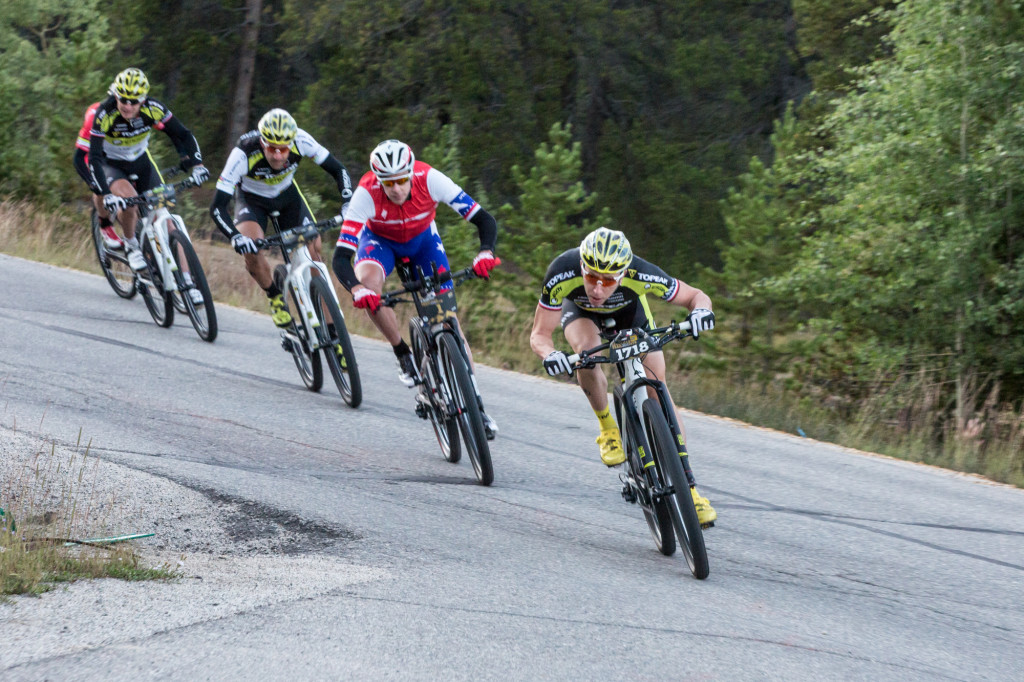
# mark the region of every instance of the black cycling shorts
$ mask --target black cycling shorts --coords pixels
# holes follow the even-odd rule
[[[568,300],[563,300],[561,308],[561,325],[563,330],[576,319],[583,318],[591,320],[595,323],[601,333],[609,336],[622,329],[629,328],[640,328],[649,329],[655,326],[654,321],[646,307],[635,301],[616,311],[604,313],[583,310],[574,303]]]
[[[281,230],[286,230],[307,223],[313,222],[313,215],[306,202],[294,183],[275,198],[267,198],[239,190],[236,194],[235,201],[235,224],[245,221],[253,221],[259,224],[262,229],[266,234],[271,211],[279,211],[278,224]]]

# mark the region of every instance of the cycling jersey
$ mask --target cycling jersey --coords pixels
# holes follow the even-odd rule
[[[163,104],[151,97],[142,103],[137,118],[126,119],[119,113],[116,97],[110,96],[98,106],[90,132],[89,163],[98,187],[105,193],[110,192],[103,166],[107,164],[116,167],[120,164],[127,167],[147,152],[151,131],[157,129],[166,132],[182,159],[182,164],[186,169],[203,162],[198,144],[191,132],[183,126]]]
[[[90,133],[97,110],[102,102],[95,102],[87,108],[84,117],[83,125],[80,129],[76,143],[76,147],[87,153],[90,147]]]
[[[93,193],[98,194],[103,194],[93,179],[88,159],[88,153],[90,146],[90,133],[97,110],[101,103],[97,102],[89,106],[85,112],[83,124],[79,131],[75,146],[76,150],[73,159],[73,164],[77,172]]]
[[[380,182],[372,172],[367,172],[361,179],[351,199],[338,242],[338,246],[352,250],[358,248],[360,232],[364,227],[376,235],[400,243],[409,241],[435,225],[436,208],[439,203],[445,203],[469,222],[481,207],[453,181],[445,174],[421,161],[415,161],[411,180],[412,186],[408,199],[399,206],[388,199]]]
[[[320,166],[329,156],[329,151],[304,130],[298,129],[296,136],[291,145],[287,164],[280,170],[274,170],[265,157],[260,141],[260,133],[256,130],[251,131],[239,138],[237,145],[231,152],[215,188],[232,195],[238,185],[245,192],[267,198],[277,197],[291,185],[295,173],[302,158],[307,156]]]
[[[581,310],[593,313],[610,314],[622,311],[628,306],[640,305],[647,310],[647,296],[651,295],[670,302],[680,290],[679,281],[644,259],[634,256],[617,288],[606,301],[597,306],[590,302],[585,290],[580,261],[579,247],[564,252],[550,264],[545,277],[539,305],[546,310],[560,310],[564,301],[569,301]]]
[[[282,226],[285,230],[298,224],[292,219],[312,217],[311,211],[293,179],[302,157],[309,158],[334,177],[343,199],[351,195],[351,180],[345,167],[306,131],[298,129],[289,151],[287,162],[281,170],[275,170],[266,159],[258,130],[253,130],[240,137],[217,181],[216,192],[210,211],[219,229],[230,239],[236,232],[234,223],[253,219],[266,231],[268,213],[274,210],[281,211]],[[228,204],[235,195],[236,188],[240,189],[236,202],[236,215],[233,221],[227,211]]]

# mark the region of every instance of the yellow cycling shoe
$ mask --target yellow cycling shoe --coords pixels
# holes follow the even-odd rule
[[[617,428],[613,430],[601,431],[596,439],[600,452],[603,463],[610,467],[619,465],[624,462],[626,457],[622,447],[621,436]]]
[[[282,294],[279,294],[269,299],[269,302],[271,310],[272,318],[276,326],[284,328],[292,325],[292,317],[289,312],[285,309],[285,305]]]
[[[702,496],[697,492],[695,487],[690,487],[691,494],[701,527],[706,528],[712,527],[717,517],[717,513],[711,505],[708,499]]]

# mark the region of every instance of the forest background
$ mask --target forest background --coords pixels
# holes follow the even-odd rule
[[[637,253],[711,294],[719,321],[715,333],[669,354],[679,404],[805,435],[1024,483],[1024,0],[719,0],[613,1],[408,0],[383,4],[314,0],[21,0],[0,5],[0,190],[5,205],[58,216],[71,238],[85,242],[86,191],[69,162],[83,114],[127,65],[144,69],[153,91],[196,136],[212,173],[218,173],[236,139],[270,107],[285,107],[358,178],[375,143],[392,136],[411,143],[420,158],[447,172],[499,219],[502,269],[491,286],[475,288],[460,300],[473,346],[506,368],[537,371],[527,340],[541,277],[550,260],[600,223],[626,231]],[[443,211],[438,218],[456,268],[475,253],[475,230]],[[340,200],[327,175],[309,165],[298,177],[324,211],[335,211]],[[193,233],[221,241],[205,211],[212,189],[185,206]],[[175,162],[170,145],[157,133],[154,145],[167,166]]]

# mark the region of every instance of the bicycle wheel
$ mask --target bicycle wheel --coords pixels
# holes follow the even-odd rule
[[[180,291],[178,296],[185,308],[186,313],[200,338],[205,341],[212,342],[216,339],[218,328],[213,298],[201,263],[189,239],[176,230],[170,236],[170,248],[174,259],[178,267],[178,284]],[[193,288],[202,295],[203,302],[197,306],[189,294]],[[194,283],[190,287],[184,281],[185,263]],[[179,251],[184,254],[184,264]]]
[[[296,317],[301,309],[298,304],[293,290],[288,285],[286,297],[286,307],[292,315],[293,319],[292,326],[288,329],[290,333],[289,344],[294,362],[305,385],[310,391],[319,392],[323,384],[323,372],[320,354],[312,351],[312,347],[307,336],[305,327]]]
[[[144,301],[152,317],[158,326],[165,328],[169,327],[173,324],[174,312],[171,293],[165,291],[156,255],[149,237],[143,237],[141,241],[141,251],[148,265],[144,274],[140,273],[139,287]]]
[[[94,208],[91,215],[92,236],[97,259],[106,279],[115,293],[120,297],[127,299],[133,298],[138,291],[135,274],[128,265],[122,249],[112,251],[107,249],[101,234],[98,217]]]
[[[666,497],[676,534],[691,571],[697,579],[705,579],[709,573],[709,564],[703,535],[691,495],[688,482],[671,432],[659,401],[653,399],[649,399],[642,403],[647,435],[657,466],[675,491]]]
[[[356,359],[342,314],[338,306],[335,294],[330,284],[322,277],[313,277],[310,284],[310,295],[313,311],[320,323],[319,331],[324,336],[320,340],[324,358],[345,403],[354,408],[360,405],[362,398],[361,384]],[[328,323],[328,318],[334,321]]]
[[[454,332],[446,332],[438,335],[438,342],[442,371],[456,407],[459,430],[478,479],[481,485],[488,486],[493,482],[493,468],[476,394],[463,356]]]
[[[632,478],[641,492],[639,501],[644,517],[657,549],[665,556],[672,556],[676,550],[676,540],[668,504],[663,498],[656,500],[651,498],[648,474],[641,464],[635,441],[629,428],[623,428],[621,399],[617,389],[614,395],[615,412],[627,457],[627,464]]]
[[[439,446],[446,461],[456,464],[461,458],[461,447],[458,434],[458,425],[455,417],[447,417],[444,408],[445,404],[440,393],[441,382],[433,358],[428,355],[428,343],[422,326],[415,318],[409,321],[411,345],[413,356],[423,382],[420,387],[420,401],[434,430]]]

